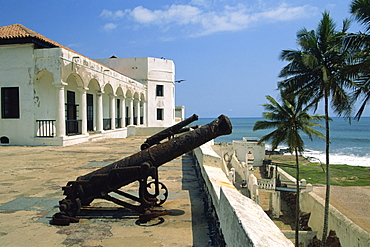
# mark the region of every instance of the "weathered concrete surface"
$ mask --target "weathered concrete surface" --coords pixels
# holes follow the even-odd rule
[[[368,205],[366,201],[367,196],[363,196],[355,198],[351,198],[347,190],[343,190],[343,198],[347,197],[348,203],[343,203],[347,205],[339,211],[336,207],[338,207],[337,200],[336,201],[337,196],[332,196],[331,204],[333,201],[334,203],[330,205],[328,225],[328,229],[335,231],[336,236],[339,238],[341,246],[347,247],[348,246],[370,246],[370,234],[347,217],[353,214],[358,214],[359,210],[355,208],[363,203],[365,209]],[[312,228],[312,230],[317,231],[317,235],[318,239],[321,239],[323,231],[323,224],[324,206],[325,202],[323,198],[316,194],[314,188],[314,191],[306,193],[302,193],[300,199],[301,210],[307,213],[311,213],[308,223],[308,226]],[[355,207],[350,215],[348,211],[351,203]],[[365,218],[367,214],[365,212],[363,218]],[[348,201],[352,199],[352,202]]]
[[[348,187],[338,186],[331,186],[331,195],[330,204],[332,205],[342,213],[349,219],[366,231],[370,234],[370,186],[352,186]],[[326,187],[324,186],[322,187],[314,187],[314,192],[319,196],[325,200],[325,193]]]
[[[160,180],[169,188],[169,198],[162,208],[169,211],[172,215],[167,215],[143,225],[137,224],[138,214],[109,202],[101,200],[95,200],[90,209],[81,211],[80,222],[69,226],[53,226],[48,223],[52,215],[58,211],[57,206],[59,200],[63,197],[61,187],[71,180],[75,180],[78,176],[86,174],[102,166],[139,151],[140,146],[146,137],[132,137],[123,139],[110,139],[64,147],[44,147],[0,146],[0,246],[148,246],[209,246],[208,225],[204,216],[203,201],[203,195],[200,191],[192,159],[186,155],[178,158],[160,167]],[[136,191],[136,184],[125,189]]]

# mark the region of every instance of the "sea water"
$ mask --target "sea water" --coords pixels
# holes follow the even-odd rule
[[[361,121],[352,120],[350,124],[348,120],[341,118],[334,118],[330,123],[330,138],[331,142],[330,147],[330,164],[345,164],[355,166],[366,166],[370,167],[370,117],[364,117],[359,120]],[[259,138],[273,131],[273,129],[253,131],[253,127],[256,121],[266,119],[260,118],[230,118],[233,128],[231,135],[221,136],[216,138],[215,142],[231,142],[234,140],[242,140],[243,137],[255,137]],[[306,157],[313,157],[318,162],[325,163],[325,139],[315,138],[311,141],[304,133],[300,133],[305,144],[304,148],[305,150],[303,154]],[[194,125],[203,125],[215,120],[212,118],[202,118],[191,124]],[[271,143],[267,142],[266,145],[266,149],[271,149]],[[325,130],[320,128],[318,130],[325,135]],[[278,148],[286,148],[286,145],[282,144]],[[322,122],[322,126],[324,127],[326,123]]]

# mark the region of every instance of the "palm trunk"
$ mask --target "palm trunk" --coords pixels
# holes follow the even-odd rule
[[[326,246],[326,243],[328,231],[329,208],[330,202],[330,174],[329,149],[330,145],[329,124],[329,104],[328,93],[326,89],[325,92],[325,118],[326,138],[326,192],[325,199],[324,220],[323,230],[322,241],[322,246]]]
[[[297,189],[296,198],[296,207],[295,232],[295,246],[298,247],[299,245],[299,223],[300,207],[299,198],[300,194],[299,187],[299,170],[298,153],[298,149],[296,148],[295,147],[296,165],[296,191]]]

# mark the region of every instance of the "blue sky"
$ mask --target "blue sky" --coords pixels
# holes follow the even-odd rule
[[[340,29],[343,18],[350,18],[349,9],[350,0],[253,0],[245,1],[223,0],[181,0],[175,1],[157,0],[153,1],[111,0],[100,1],[94,0],[46,0],[31,1],[27,0],[0,0],[0,26],[19,23],[90,58],[106,58],[114,55],[118,57],[163,57],[173,60],[176,66],[176,80],[187,80],[176,85],[176,104],[186,106],[186,117],[195,113],[202,117],[214,117],[223,114],[233,117],[261,117],[263,109],[261,104],[266,103],[265,94],[277,98],[276,84],[279,80],[278,75],[285,63],[278,59],[282,49],[297,49],[296,34],[301,28],[315,29],[323,11],[328,10]],[[353,22],[350,31],[356,32],[362,29],[357,23]],[[365,115],[370,116],[369,106]],[[317,113],[323,114],[320,108]]]

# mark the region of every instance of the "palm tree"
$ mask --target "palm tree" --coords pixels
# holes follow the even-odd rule
[[[279,76],[286,79],[278,83],[278,87],[285,90],[288,93],[294,93],[303,94],[311,98],[311,102],[315,103],[315,111],[321,99],[324,99],[326,152],[326,185],[325,208],[324,222],[322,244],[325,245],[328,231],[328,223],[330,196],[330,177],[329,148],[330,148],[329,103],[330,99],[333,110],[340,116],[350,116],[353,105],[347,90],[352,85],[344,73],[341,73],[343,67],[347,66],[350,52],[345,49],[342,40],[348,29],[350,24],[349,20],[343,20],[343,27],[341,31],[336,31],[336,26],[328,12],[324,12],[316,30],[307,31],[305,28],[298,32],[297,37],[300,50],[283,50],[281,54],[281,59],[289,62],[281,71]]]
[[[348,66],[343,72],[348,75],[352,76],[354,89],[353,96],[353,100],[358,100],[362,97],[362,102],[359,109],[356,114],[355,118],[360,119],[366,106],[370,101],[370,34],[370,0],[353,0],[350,6],[350,11],[358,22],[363,25],[365,29],[365,33],[360,32],[355,34],[350,34],[344,37],[344,41],[347,47],[351,48],[353,51],[353,63]]]
[[[295,237],[295,245],[299,247],[299,213],[300,209],[299,202],[299,164],[298,160],[299,156],[304,150],[304,143],[300,135],[300,132],[307,134],[312,141],[313,136],[318,136],[324,138],[322,134],[313,128],[314,126],[322,126],[314,121],[319,121],[325,118],[323,115],[316,115],[312,116],[307,113],[308,109],[314,104],[306,105],[307,99],[305,95],[302,95],[298,97],[282,94],[282,102],[281,106],[272,96],[265,96],[270,102],[270,104],[263,104],[264,108],[268,111],[263,113],[264,118],[271,121],[257,121],[254,126],[253,130],[256,131],[256,130],[276,128],[275,130],[261,138],[260,143],[265,141],[272,140],[272,150],[275,150],[279,144],[284,143],[288,146],[291,153],[295,152],[296,162],[296,202]]]

